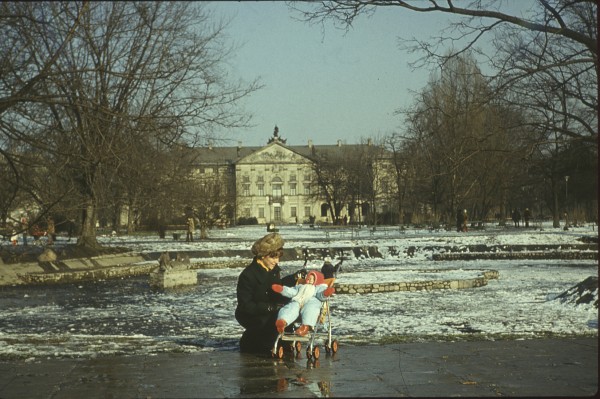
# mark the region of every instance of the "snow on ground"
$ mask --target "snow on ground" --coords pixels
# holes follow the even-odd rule
[[[378,246],[384,258],[353,258],[345,260],[337,280],[340,284],[473,278],[482,271],[492,269],[500,272],[499,280],[489,280],[487,286],[472,289],[336,295],[331,299],[332,333],[342,345],[410,340],[521,339],[557,335],[597,335],[598,310],[590,305],[574,305],[553,298],[590,276],[598,276],[597,260],[510,260],[432,261],[431,256],[436,247],[479,245],[566,245],[581,244],[581,237],[598,237],[596,225],[566,231],[545,226],[542,230],[489,227],[485,230],[466,233],[388,228],[379,227],[374,233],[363,227],[359,233],[330,231],[328,238],[323,229],[284,225],[280,230],[287,247],[332,248],[366,246]],[[242,329],[234,319],[236,281],[241,269],[198,270],[199,282],[197,286],[161,292],[150,289],[146,276],[142,277],[41,287],[0,287],[0,358],[13,357],[25,358],[73,356],[86,357],[108,354],[149,354],[168,351],[189,352],[201,350],[236,350]],[[266,233],[264,226],[246,226],[210,231],[210,240],[190,243],[146,235],[130,237],[99,237],[104,245],[126,246],[133,251],[148,252],[238,249],[248,251],[254,241]],[[283,259],[280,264],[285,274],[295,272],[303,266],[303,259]],[[412,258],[403,251],[410,246],[434,248],[427,251],[417,251]],[[320,268],[321,260],[310,260],[308,268]],[[391,255],[388,247],[399,248],[398,255]]]

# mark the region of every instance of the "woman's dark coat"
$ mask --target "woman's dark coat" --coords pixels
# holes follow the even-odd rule
[[[278,284],[290,286],[295,285],[295,277],[292,275],[281,278],[281,268],[277,265],[272,270],[268,271],[259,264],[255,257],[251,264],[244,269],[239,276],[237,286],[237,306],[235,314],[238,321],[244,328],[248,329],[261,328],[272,315],[277,313],[279,307],[289,301],[288,299],[275,292],[271,289],[272,284]]]

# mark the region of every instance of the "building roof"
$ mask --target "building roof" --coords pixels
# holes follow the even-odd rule
[[[287,145],[286,140],[279,137],[279,131],[276,125],[272,138],[270,138],[265,146],[251,146],[245,147],[240,143],[236,146],[225,146],[219,147],[213,146],[193,148],[195,164],[223,164],[234,165],[240,160],[271,145],[278,145],[313,161],[318,155],[329,156],[347,156],[349,150],[353,149],[358,150],[366,147],[377,148],[370,143],[366,144],[344,144],[338,139],[338,144],[330,145],[314,145],[311,140],[305,145]]]
[[[249,147],[239,146],[231,146],[227,147],[204,147],[196,148],[194,152],[197,158],[195,163],[206,164],[236,164],[239,160],[265,148],[267,146],[253,146]],[[359,149],[366,145],[305,145],[301,146],[285,145],[281,143],[272,143],[268,145],[278,144],[285,148],[309,159],[314,159],[317,154],[321,154],[327,156],[332,156],[337,154],[341,155],[349,149]]]

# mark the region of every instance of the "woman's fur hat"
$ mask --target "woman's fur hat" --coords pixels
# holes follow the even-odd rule
[[[259,258],[261,258],[278,251],[282,249],[284,245],[284,241],[282,237],[277,233],[270,233],[258,240],[254,243],[251,249],[252,253]]]

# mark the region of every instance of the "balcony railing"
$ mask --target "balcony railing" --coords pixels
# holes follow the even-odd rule
[[[275,203],[284,204],[285,200],[285,196],[279,196],[269,195],[268,197],[268,201],[269,205],[271,205]]]

